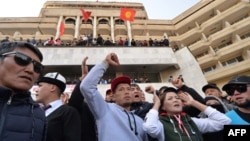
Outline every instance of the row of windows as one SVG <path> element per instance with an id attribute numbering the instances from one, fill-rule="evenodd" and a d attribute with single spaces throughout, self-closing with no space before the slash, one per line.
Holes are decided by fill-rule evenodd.
<path id="1" fill-rule="evenodd" d="M 76 21 L 74 19 L 70 18 L 65 20 L 65 24 L 74 24 L 75 26 Z M 124 21 L 120 19 L 118 19 L 114 21 L 115 24 L 120 25 L 124 25 Z M 109 21 L 106 19 L 101 19 L 100 21 L 99 19 L 99 24 L 109 24 Z M 92 20 L 88 19 L 86 23 L 87 24 L 92 24 Z M 82 20 L 82 24 L 85 24 L 84 20 Z"/>
<path id="2" fill-rule="evenodd" d="M 223 40 L 222 43 L 215 47 L 213 47 L 214 51 L 216 52 L 223 48 L 224 48 L 234 43 L 230 40 L 229 41 Z M 208 50 L 203 50 L 205 51 L 197 55 L 196 56 L 197 59 L 202 57 L 208 54 L 209 54 Z M 250 32 L 248 32 L 240 36 L 241 40 L 243 40 L 250 37 Z"/>
<path id="3" fill-rule="evenodd" d="M 246 15 L 242 15 L 238 17 L 236 17 L 234 21 L 228 21 L 231 19 L 226 19 L 219 21 L 218 22 L 213 24 L 214 26 L 209 29 L 211 30 L 207 29 L 209 30 L 204 29 L 204 31 L 206 30 L 207 32 L 203 34 L 207 37 L 205 38 L 207 38 L 218 32 L 219 32 L 224 29 L 223 28 L 226 21 L 227 22 L 231 25 L 235 24 L 250 17 L 249 14 L 244 14 Z M 185 45 L 190 46 L 196 43 L 198 39 L 199 42 L 200 41 L 204 38 L 196 37 L 197 39 L 192 38 L 194 39 L 187 42 L 190 42 L 185 44 Z M 213 18 L 214 19 L 209 18 L 208 19 L 198 25 L 198 26 L 202 27 L 202 24 L 204 24 L 210 21 L 210 19 L 213 20 L 217 20 Z M 194 25 L 193 28 L 189 29 L 190 30 L 198 28 L 196 24 L 192 24 Z M 187 31 L 183 33 L 182 34 L 186 34 Z M 196 21 L 198 20 L 193 20 Z M 222 41 L 224 40 L 223 38 Z M 227 10 L 229 10 L 228 8 Z M 181 33 L 179 34 L 181 35 Z M 236 32 L 235 34 L 237 34 Z M 238 34 L 240 34 L 239 32 Z M 195 43 L 194 41 L 195 39 Z M 191 36 L 190 37 L 191 39 Z"/>
<path id="4" fill-rule="evenodd" d="M 238 56 L 238 57 L 233 58 L 229 60 L 222 62 L 222 66 L 225 67 L 233 65 L 238 63 L 244 61 L 243 57 L 242 56 Z M 213 65 L 207 68 L 203 69 L 203 72 L 204 74 L 215 71 L 217 69 L 216 65 Z"/>

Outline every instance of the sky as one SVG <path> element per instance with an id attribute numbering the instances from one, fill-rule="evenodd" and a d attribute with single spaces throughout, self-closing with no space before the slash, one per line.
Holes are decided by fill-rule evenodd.
<path id="1" fill-rule="evenodd" d="M 149 19 L 161 19 L 170 20 L 174 18 L 182 13 L 191 7 L 196 4 L 202 0 L 97 0 L 100 2 L 104 1 L 129 2 L 136 2 L 143 3 L 144 6 L 147 12 Z M 0 17 L 37 17 L 43 5 L 47 0 L 1 0 Z M 98 1 L 96 0 L 80 0 L 83 1 Z M 69 1 L 78 1 L 76 0 L 66 0 Z M 63 0 L 56 0 L 59 1 L 65 1 Z"/>

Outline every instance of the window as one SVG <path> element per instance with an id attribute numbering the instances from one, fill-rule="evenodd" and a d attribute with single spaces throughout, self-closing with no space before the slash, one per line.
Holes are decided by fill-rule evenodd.
<path id="1" fill-rule="evenodd" d="M 248 18 L 248 14 L 244 15 L 243 17 L 241 17 L 233 22 L 232 24 L 234 24 L 238 22 L 247 18 Z"/>
<path id="2" fill-rule="evenodd" d="M 88 19 L 86 23 L 87 24 L 92 24 L 92 20 Z M 82 24 L 85 24 L 85 22 L 86 21 L 82 20 Z"/>
<path id="3" fill-rule="evenodd" d="M 108 24 L 108 21 L 105 19 L 101 19 L 99 22 L 99 24 Z"/>
<path id="4" fill-rule="evenodd" d="M 238 64 L 237 63 L 242 61 L 245 60 L 241 57 L 243 56 L 238 56 L 238 57 L 228 60 L 224 62 L 222 62 L 222 65 L 225 66 L 229 66 L 234 64 Z"/>
<path id="5" fill-rule="evenodd" d="M 123 75 L 128 76 L 131 78 L 134 83 L 141 83 L 156 82 L 160 82 L 160 78 L 159 73 L 155 73 L 151 72 L 153 73 L 145 72 L 123 72 Z"/>
<path id="6" fill-rule="evenodd" d="M 248 33 L 247 33 L 241 36 L 241 39 L 244 39 L 250 37 L 250 32 Z"/>
<path id="7" fill-rule="evenodd" d="M 216 66 L 214 64 L 213 66 L 203 69 L 203 73 L 205 74 L 216 70 Z"/>
<path id="8" fill-rule="evenodd" d="M 232 41 L 228 41 L 228 42 L 221 44 L 218 46 L 214 48 L 215 53 L 216 52 L 225 47 L 232 44 Z"/>
<path id="9" fill-rule="evenodd" d="M 70 18 L 64 21 L 66 22 L 64 23 L 69 24 L 74 24 L 75 26 L 75 20 Z"/>
<path id="10" fill-rule="evenodd" d="M 115 19 L 115 24 L 122 25 L 124 24 L 124 21 L 120 19 L 116 20 Z"/>
<path id="11" fill-rule="evenodd" d="M 200 54 L 199 53 L 196 57 L 197 59 L 202 57 L 208 54 L 208 51 L 207 51 L 205 52 L 204 52 Z"/>

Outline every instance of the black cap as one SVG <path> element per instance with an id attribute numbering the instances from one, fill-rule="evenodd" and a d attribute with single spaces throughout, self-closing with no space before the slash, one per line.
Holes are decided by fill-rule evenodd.
<path id="1" fill-rule="evenodd" d="M 202 91 L 204 92 L 209 88 L 211 88 L 216 89 L 220 91 L 219 87 L 214 83 L 210 83 L 202 87 Z"/>
<path id="2" fill-rule="evenodd" d="M 222 87 L 222 91 L 223 89 L 224 91 L 228 89 L 230 85 L 235 84 L 250 84 L 250 76 L 242 75 L 241 76 L 237 76 L 232 78 L 229 82 Z"/>

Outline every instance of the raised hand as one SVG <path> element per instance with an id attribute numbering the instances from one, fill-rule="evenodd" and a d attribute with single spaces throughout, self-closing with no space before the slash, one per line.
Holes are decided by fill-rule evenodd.
<path id="1" fill-rule="evenodd" d="M 172 79 L 171 83 L 175 86 L 175 87 L 180 88 L 183 86 L 183 83 L 181 79 Z"/>
<path id="2" fill-rule="evenodd" d="M 82 73 L 82 77 L 81 75 L 80 80 L 84 79 L 84 78 L 88 73 L 88 66 L 86 64 L 88 57 L 85 57 L 82 61 L 81 69 Z"/>
<path id="3" fill-rule="evenodd" d="M 152 109 L 154 109 L 158 111 L 160 107 L 161 104 L 160 101 L 159 97 L 154 93 L 153 94 L 153 101 L 154 105 L 153 105 Z"/>
<path id="4" fill-rule="evenodd" d="M 145 91 L 148 93 L 153 94 L 155 93 L 155 89 L 154 88 L 152 85 L 149 85 L 145 87 Z"/>
<path id="5" fill-rule="evenodd" d="M 192 103 L 194 100 L 192 96 L 186 92 L 179 92 L 178 95 L 182 101 L 184 105 L 192 105 Z"/>
<path id="6" fill-rule="evenodd" d="M 115 53 L 111 53 L 107 55 L 105 59 L 105 60 L 109 65 L 116 66 L 120 65 L 118 57 Z"/>

